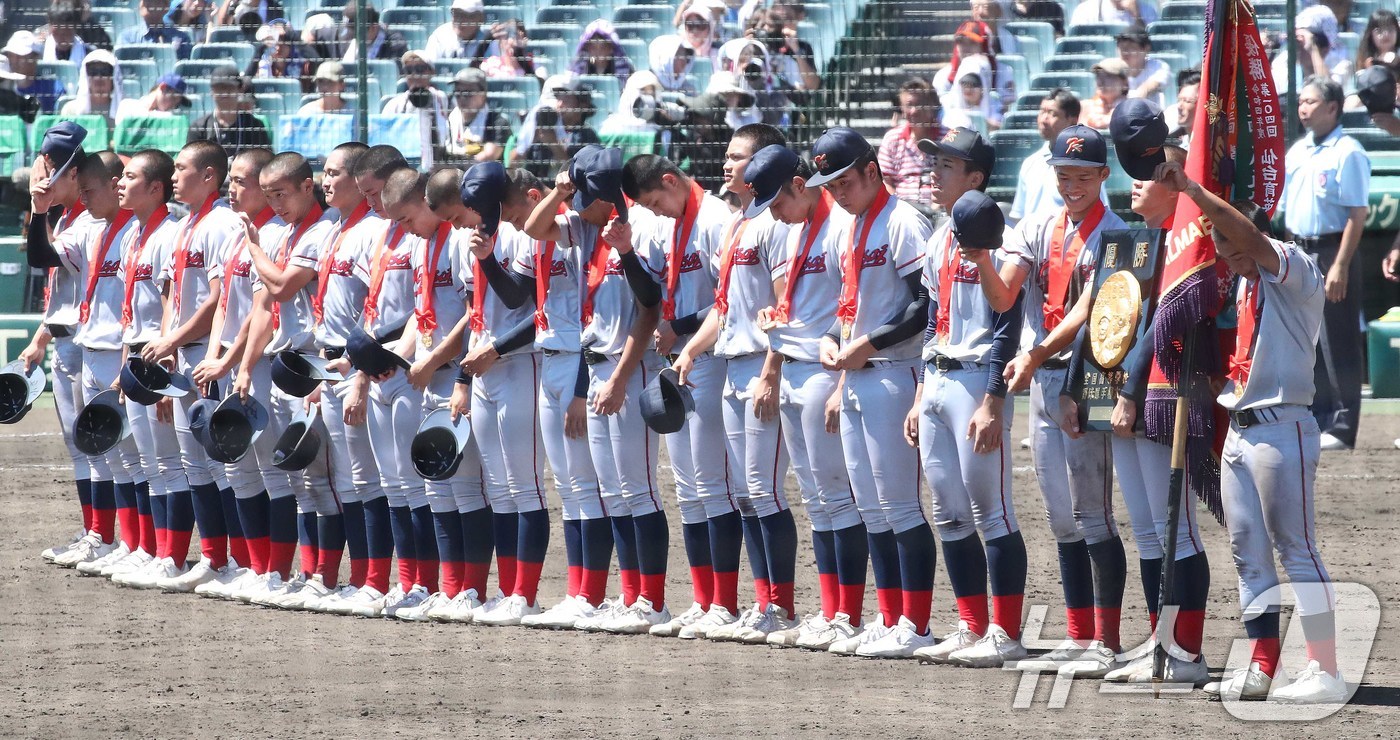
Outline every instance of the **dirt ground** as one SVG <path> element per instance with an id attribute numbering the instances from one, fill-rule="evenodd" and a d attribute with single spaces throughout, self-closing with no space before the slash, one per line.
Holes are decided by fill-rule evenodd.
<path id="1" fill-rule="evenodd" d="M 0 437 L 0 470 L 10 493 L 0 499 L 0 603 L 8 604 L 0 623 L 0 735 L 30 737 L 367 737 L 401 733 L 419 737 L 866 737 L 1073 737 L 1194 735 L 1217 738 L 1273 733 L 1302 737 L 1390 737 L 1400 725 L 1400 625 L 1392 609 L 1400 599 L 1400 577 L 1391 566 L 1399 523 L 1400 455 L 1391 442 L 1400 432 L 1400 403 L 1368 402 L 1361 450 L 1324 455 L 1318 488 L 1317 521 L 1322 554 L 1335 580 L 1363 583 L 1380 596 L 1382 619 L 1362 686 L 1350 705 L 1319 722 L 1258 724 L 1237 719 L 1199 693 L 1180 696 L 1102 694 L 1096 681 L 1075 682 L 1061 708 L 1051 708 L 1052 678 L 1016 702 L 1020 674 L 838 657 L 790 650 L 658 639 L 405 623 L 275 611 L 188 596 L 131 591 L 43 563 L 38 551 L 71 535 L 77 522 L 75 499 L 52 409 L 39 409 Z M 1050 647 L 1065 629 L 1056 558 L 1026 450 L 1016 450 L 1016 503 L 1030 556 L 1027 606 L 1048 606 L 1040 647 Z M 1213 569 L 1205 651 L 1214 672 L 1222 668 L 1239 628 L 1235 576 L 1225 533 L 1205 515 L 1203 527 Z M 1130 543 L 1130 575 L 1124 607 L 1124 644 L 1146 637 L 1146 615 Z M 677 518 L 672 515 L 671 608 L 683 610 L 690 602 Z M 563 544 L 555 533 L 540 599 L 551 604 L 562 595 Z M 942 634 L 957 620 L 941 565 L 935 592 L 934 630 Z M 797 587 L 798 608 L 816 606 L 816 577 L 810 556 L 801 555 Z M 799 507 L 802 553 L 810 553 L 810 539 Z M 1117 517 L 1125 539 L 1132 537 L 1120 502 Z M 1024 429 L 1025 406 L 1020 404 L 1016 429 Z"/>

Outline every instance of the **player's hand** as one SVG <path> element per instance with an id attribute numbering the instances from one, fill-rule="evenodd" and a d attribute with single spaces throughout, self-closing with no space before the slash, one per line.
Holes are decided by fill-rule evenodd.
<path id="1" fill-rule="evenodd" d="M 827 433 L 836 434 L 840 433 L 840 420 L 842 405 L 842 392 L 839 390 L 830 395 L 827 400 L 825 406 L 825 429 Z"/>
<path id="2" fill-rule="evenodd" d="M 1345 299 L 1347 291 L 1348 273 L 1348 265 L 1334 262 L 1328 270 L 1325 279 L 1325 288 L 1327 302 L 1338 303 Z"/>
<path id="3" fill-rule="evenodd" d="M 1070 396 L 1060 395 L 1060 414 L 1059 423 L 1062 430 L 1073 439 L 1079 439 L 1085 435 L 1080 428 L 1078 403 Z"/>
<path id="4" fill-rule="evenodd" d="M 37 166 L 31 172 L 30 196 L 31 200 L 31 213 L 38 214 L 46 214 L 53 205 L 53 199 L 50 189 L 51 183 L 46 170 L 42 176 L 36 179 L 41 169 Z"/>
<path id="5" fill-rule="evenodd" d="M 318 385 L 309 395 L 304 398 L 304 409 L 309 412 L 310 408 L 314 405 L 320 404 L 322 398 L 324 385 Z"/>
<path id="6" fill-rule="evenodd" d="M 1020 393 L 1028 388 L 1039 364 L 1028 353 L 1022 353 L 1008 362 L 1002 374 L 1008 385 L 1008 394 Z"/>
<path id="7" fill-rule="evenodd" d="M 232 386 L 232 392 L 238 395 L 241 399 L 245 399 L 249 396 L 251 383 L 251 374 L 241 371 L 237 373 Z"/>
<path id="8" fill-rule="evenodd" d="M 557 174 L 555 180 L 555 191 L 563 196 L 570 197 L 578 190 L 569 175 L 567 166 Z"/>
<path id="9" fill-rule="evenodd" d="M 870 357 L 875 354 L 876 350 L 870 342 L 868 336 L 863 336 L 848 344 L 840 350 L 837 359 L 838 368 L 844 370 L 854 370 L 864 368 Z"/>
<path id="10" fill-rule="evenodd" d="M 388 381 L 396 375 L 398 371 L 398 367 L 396 366 L 391 368 L 387 371 L 378 375 L 369 375 L 370 380 L 377 383 L 383 383 Z"/>
<path id="11" fill-rule="evenodd" d="M 917 399 L 905 416 L 903 428 L 904 438 L 909 445 L 917 449 L 919 445 L 919 428 L 920 408 L 921 404 Z"/>
<path id="12" fill-rule="evenodd" d="M 587 433 L 587 402 L 585 398 L 574 397 L 570 402 L 566 410 L 564 428 L 566 437 L 570 439 L 583 439 Z"/>
<path id="13" fill-rule="evenodd" d="M 365 425 L 367 418 L 367 407 L 368 386 L 362 378 L 356 378 L 352 383 L 350 390 L 346 398 L 343 410 L 343 420 L 346 425 L 358 427 Z"/>
<path id="14" fill-rule="evenodd" d="M 250 245 L 256 246 L 260 246 L 258 229 L 249 215 L 245 213 L 240 213 L 239 215 L 243 225 L 245 234 L 245 238 Z"/>
<path id="15" fill-rule="evenodd" d="M 148 343 L 141 353 L 142 359 L 149 363 L 154 363 L 173 356 L 176 349 L 169 337 L 162 337 Z"/>
<path id="16" fill-rule="evenodd" d="M 973 453 L 984 454 L 995 451 L 1001 447 L 1003 426 L 1002 417 L 1004 399 L 987 397 L 974 413 L 967 430 L 967 438 L 973 440 Z"/>
<path id="17" fill-rule="evenodd" d="M 626 396 L 625 387 L 618 387 L 613 377 L 600 386 L 593 399 L 593 412 L 598 415 L 605 416 L 617 413 L 623 406 Z"/>
<path id="18" fill-rule="evenodd" d="M 431 380 L 435 368 L 429 368 L 428 363 L 421 360 L 413 363 L 407 373 L 407 377 L 410 384 L 415 390 L 424 391 Z"/>
<path id="19" fill-rule="evenodd" d="M 753 389 L 753 398 L 754 416 L 761 422 L 766 423 L 776 418 L 779 410 L 779 395 L 775 379 L 761 376 L 755 381 Z"/>
<path id="20" fill-rule="evenodd" d="M 602 234 L 602 239 L 620 255 L 630 253 L 632 249 L 632 228 L 629 222 L 614 217 L 604 228 Z"/>
<path id="21" fill-rule="evenodd" d="M 688 353 L 682 352 L 671 366 L 677 373 L 677 380 L 678 384 L 683 386 L 690 385 L 689 376 L 693 370 L 694 364 L 694 359 Z"/>
<path id="22" fill-rule="evenodd" d="M 200 386 L 206 386 L 223 378 L 228 373 L 222 361 L 212 358 L 206 358 L 195 367 L 191 374 L 193 381 Z"/>
<path id="23" fill-rule="evenodd" d="M 1302 50 L 1310 52 L 1316 48 L 1316 42 L 1314 34 L 1309 29 L 1297 29 L 1295 33 L 1295 39 Z"/>
<path id="24" fill-rule="evenodd" d="M 451 412 L 451 418 L 454 423 L 463 417 L 470 417 L 471 385 L 464 383 L 454 383 L 454 388 L 448 403 L 448 407 Z"/>
<path id="25" fill-rule="evenodd" d="M 1191 181 L 1187 176 L 1182 163 L 1168 161 L 1158 166 L 1154 173 L 1154 181 L 1162 185 L 1171 193 L 1183 193 L 1190 187 Z"/>
<path id="26" fill-rule="evenodd" d="M 1400 282 L 1400 248 L 1393 248 L 1382 261 L 1382 271 L 1385 279 L 1392 282 Z"/>
<path id="27" fill-rule="evenodd" d="M 663 319 L 658 324 L 657 328 L 654 333 L 654 339 L 657 353 L 664 356 L 671 354 L 678 337 L 674 330 L 671 326 L 671 322 Z"/>
<path id="28" fill-rule="evenodd" d="M 157 422 L 163 424 L 174 424 L 173 403 L 173 399 L 169 397 L 164 397 L 155 404 Z"/>
<path id="29" fill-rule="evenodd" d="M 485 344 L 470 352 L 461 363 L 461 368 L 475 376 L 481 376 L 493 366 L 500 356 L 492 344 Z"/>
<path id="30" fill-rule="evenodd" d="M 327 370 L 344 375 L 348 375 L 353 369 L 347 357 L 343 355 L 334 360 L 328 362 L 326 366 Z"/>
<path id="31" fill-rule="evenodd" d="M 1111 415 L 1111 422 L 1115 435 L 1124 438 L 1133 438 L 1135 434 L 1135 429 L 1137 413 L 1137 404 L 1133 401 L 1120 394 Z"/>
<path id="32" fill-rule="evenodd" d="M 820 346 L 819 355 L 822 366 L 827 370 L 836 371 L 842 369 L 839 365 L 840 348 L 836 341 L 824 335 L 820 341 Z"/>
<path id="33" fill-rule="evenodd" d="M 473 229 L 468 239 L 469 248 L 474 257 L 478 260 L 483 260 L 493 256 L 494 246 L 493 241 L 486 236 L 481 229 L 477 229 Z M 481 290 L 481 285 L 476 287 Z"/>
<path id="34" fill-rule="evenodd" d="M 786 325 L 780 321 L 776 307 L 769 306 L 760 309 L 757 315 L 757 322 L 761 330 L 767 332 Z"/>
<path id="35" fill-rule="evenodd" d="M 990 269 L 995 271 L 995 267 L 992 259 L 992 250 L 988 249 L 972 248 L 965 247 L 960 244 L 958 248 L 961 260 L 973 263 L 981 270 Z"/>
<path id="36" fill-rule="evenodd" d="M 20 353 L 18 359 L 23 362 L 26 372 L 31 370 L 42 362 L 47 351 L 47 347 L 32 343 Z"/>

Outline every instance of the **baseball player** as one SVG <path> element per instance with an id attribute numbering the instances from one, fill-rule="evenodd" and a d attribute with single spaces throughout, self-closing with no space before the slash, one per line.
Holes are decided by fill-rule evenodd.
<path id="1" fill-rule="evenodd" d="M 615 601 L 607 602 L 575 621 L 575 629 L 646 634 L 654 625 L 669 623 L 672 617 L 665 603 L 665 579 L 669 534 L 656 483 L 657 438 L 640 417 L 639 397 L 661 363 L 648 349 L 660 313 L 661 291 L 658 278 L 665 272 L 656 216 L 644 207 L 630 207 L 622 191 L 621 150 L 591 146 L 582 149 L 556 179 L 556 187 L 533 210 L 524 230 L 532 237 L 579 251 L 586 264 L 580 309 L 582 358 L 588 373 L 588 437 L 605 509 L 611 520 L 618 558 L 622 596 Z M 560 215 L 559 208 L 572 198 L 573 207 Z"/>
<path id="2" fill-rule="evenodd" d="M 767 208 L 774 218 L 789 226 L 772 278 L 775 305 L 757 311 L 759 329 L 766 332 L 770 350 L 782 357 L 779 403 L 784 438 L 811 525 L 821 596 L 821 612 L 804 619 L 795 629 L 773 631 L 767 638 L 770 645 L 826 650 L 833 642 L 853 637 L 861 623 L 869 547 L 866 530 L 853 497 L 839 434 L 840 373 L 821 367 L 819 359 L 820 336 L 833 324 L 841 282 L 834 263 L 839 246 L 834 237 L 850 215 L 838 207 L 827 190 L 805 186 L 812 168 L 784 146 L 770 145 L 756 152 L 745 168 L 743 179 L 754 200 L 747 212 Z"/>
<path id="3" fill-rule="evenodd" d="M 1224 681 L 1207 685 L 1206 693 L 1302 703 L 1339 703 L 1348 700 L 1348 688 L 1337 667 L 1333 590 L 1316 543 L 1313 503 L 1321 433 L 1309 407 L 1313 399 L 1312 352 L 1321 329 L 1326 294 L 1323 275 L 1317 263 L 1295 245 L 1268 237 L 1268 215 L 1251 202 L 1232 206 L 1187 177 L 1181 164 L 1169 161 L 1158 168 L 1156 182 L 1193 200 L 1213 225 L 1216 252 L 1241 279 L 1235 296 L 1239 319 L 1236 346 L 1229 360 L 1229 380 L 1217 398 L 1232 419 L 1222 455 L 1222 498 L 1237 569 L 1246 631 L 1254 643 L 1250 665 Z M 1287 685 L 1274 685 L 1279 659 L 1279 606 L 1256 601 L 1279 583 L 1274 561 L 1275 551 L 1287 572 L 1296 595 L 1307 647 L 1308 665 Z"/>
<path id="4" fill-rule="evenodd" d="M 996 311 L 982 290 L 982 275 L 995 276 L 999 269 L 1022 258 L 1000 250 L 1008 230 L 997 205 L 983 194 L 996 158 L 991 145 L 975 130 L 955 127 L 939 141 L 922 140 L 918 146 L 935 157 L 932 181 L 933 199 L 952 216 L 935 231 L 929 243 L 923 278 L 931 299 L 924 349 L 925 373 L 906 423 L 906 434 L 919 448 L 932 493 L 932 508 L 960 618 L 959 628 L 936 644 L 916 638 L 914 654 L 924 661 L 972 666 L 999 665 L 1026 655 L 1008 634 L 1019 631 L 1026 574 L 1025 548 L 1012 503 L 1010 442 L 1013 413 L 1006 405 L 1005 365 L 1015 354 L 1021 331 L 1019 299 Z M 989 621 L 987 588 L 990 575 L 992 615 Z M 1008 645 L 1009 650 L 986 651 L 986 647 Z"/>
<path id="5" fill-rule="evenodd" d="M 73 342 L 86 262 L 82 249 L 90 230 L 101 227 L 79 197 L 78 170 L 86 155 L 80 145 L 87 132 L 73 122 L 61 122 L 46 132 L 31 171 L 31 209 L 26 258 L 31 269 L 46 269 L 45 306 L 41 326 L 19 357 L 29 369 L 40 363 L 52 345 L 53 393 L 62 433 L 72 462 L 83 526 L 72 541 L 45 550 L 41 557 L 51 562 L 76 547 L 85 535 L 96 530 L 93 483 L 89 458 L 74 446 L 71 432 L 81 398 L 81 349 Z M 101 509 L 109 515 L 115 508 L 106 490 Z M 61 207 L 61 212 L 55 220 L 52 213 Z M 110 541 L 112 527 L 104 528 Z"/>
<path id="6" fill-rule="evenodd" d="M 82 370 L 83 404 L 89 403 L 98 393 L 111 387 L 119 375 L 123 350 L 121 314 L 125 294 L 122 245 L 127 233 L 136 229 L 134 214 L 118 206 L 116 184 L 122 173 L 122 161 L 112 152 L 100 152 L 88 156 L 78 171 L 79 195 L 87 210 L 106 226 L 90 230 L 82 252 L 85 263 L 81 296 L 78 307 L 76 344 L 83 349 Z M 104 566 L 132 553 L 132 544 L 139 546 L 139 529 L 135 522 L 136 476 L 143 475 L 134 439 L 127 437 L 101 457 L 91 458 L 95 503 L 104 501 L 108 488 L 114 490 L 115 518 L 120 520 L 122 542 L 118 544 L 111 540 L 116 533 L 109 523 L 113 521 L 102 507 L 95 510 L 96 533 L 54 560 L 65 567 L 101 562 Z"/>
<path id="7" fill-rule="evenodd" d="M 743 470 L 739 501 L 741 512 L 757 523 L 758 547 L 751 547 L 751 562 L 755 563 L 757 604 L 734 624 L 724 602 L 683 635 L 763 644 L 771 633 L 793 629 L 797 626 L 792 587 L 796 567 L 796 526 L 782 489 L 789 461 L 778 410 L 782 356 L 768 349 L 768 340 L 757 322 L 758 312 L 775 304 L 772 274 L 782 262 L 788 228 L 765 210 L 745 213 L 754 200 L 753 190 L 741 184 L 758 145 L 781 147 L 785 142 L 776 128 L 756 128 L 736 133 L 727 150 L 725 172 L 741 202 L 741 211 L 728 218 L 719 243 L 717 284 L 713 308 L 674 364 L 681 382 L 686 382 L 697 358 L 711 352 L 724 361 L 723 414 L 729 458 Z"/>
<path id="8" fill-rule="evenodd" d="M 679 431 L 665 436 L 675 480 L 685 547 L 690 567 L 694 604 L 656 631 L 658 636 L 677 636 L 682 628 L 701 619 L 718 597 L 728 611 L 736 607 L 737 597 L 715 595 L 714 555 L 717 551 L 723 568 L 737 561 L 739 543 L 732 516 L 718 522 L 719 551 L 711 538 L 710 519 L 732 515 L 737 505 L 733 494 L 745 491 L 739 460 L 729 458 L 722 419 L 726 363 L 707 350 L 698 356 L 689 378 L 696 411 Z M 726 223 L 732 218 L 728 206 L 662 156 L 640 155 L 629 160 L 623 172 L 624 193 L 630 198 L 672 222 L 669 238 L 663 241 L 665 265 L 660 321 L 656 335 L 656 351 L 668 357 L 685 347 L 713 306 L 719 243 Z M 750 540 L 751 563 L 763 561 L 757 529 L 749 528 L 755 537 Z M 704 463 L 724 459 L 724 466 Z M 760 597 L 766 607 L 768 587 Z"/>
<path id="9" fill-rule="evenodd" d="M 242 242 L 243 230 L 237 214 L 218 195 L 227 174 L 228 158 L 221 145 L 202 140 L 184 146 L 173 163 L 172 198 L 190 208 L 190 213 L 178 223 L 171 251 L 163 270 L 168 289 L 162 336 L 148 342 L 141 356 L 148 362 L 174 361 L 177 372 L 188 374 L 205 359 L 213 316 L 219 301 L 219 282 L 210 280 L 209 272 Z M 248 561 L 247 547 L 238 518 L 234 493 L 229 484 L 223 465 L 211 460 L 189 429 L 189 409 L 200 395 L 189 394 L 174 401 L 174 425 L 182 463 L 192 491 L 193 519 L 200 531 L 201 560 L 185 574 L 156 583 L 165 591 L 188 592 L 216 578 L 228 578 Z M 177 559 L 184 551 L 176 547 L 173 552 Z"/>
<path id="10" fill-rule="evenodd" d="M 910 643 L 927 632 L 936 557 L 934 537 L 920 505 L 921 470 L 917 451 L 904 442 L 901 421 L 915 401 L 919 368 L 919 333 L 926 323 L 928 295 L 920 280 L 924 249 L 931 230 L 928 221 L 912 206 L 892 197 L 884 187 L 873 147 L 858 133 L 846 127 L 828 129 L 813 147 L 814 172 L 807 185 L 826 187 L 839 207 L 855 218 L 836 235 L 842 284 L 834 323 L 821 338 L 820 357 L 824 368 L 843 371 L 841 421 L 843 448 L 852 488 L 867 528 L 881 619 L 852 638 L 831 644 L 829 651 L 851 655 L 864 643 L 874 644 L 892 632 L 899 633 L 870 655 L 884 653 L 893 643 Z"/>

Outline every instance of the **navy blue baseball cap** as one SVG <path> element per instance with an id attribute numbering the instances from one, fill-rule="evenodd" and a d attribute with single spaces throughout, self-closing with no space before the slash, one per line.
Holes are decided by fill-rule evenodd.
<path id="1" fill-rule="evenodd" d="M 90 456 L 102 456 L 131 434 L 131 430 L 125 407 L 118 389 L 110 388 L 99 393 L 87 403 L 74 420 L 72 435 L 75 447 L 81 452 Z"/>
<path id="2" fill-rule="evenodd" d="M 488 236 L 494 235 L 498 229 L 501 212 L 501 207 L 509 183 L 506 171 L 503 165 L 498 162 L 493 161 L 475 164 L 463 174 L 460 185 L 460 195 L 463 205 L 478 213 L 482 220 L 481 231 Z"/>
<path id="3" fill-rule="evenodd" d="M 237 394 L 231 394 L 224 398 L 209 416 L 207 424 L 207 433 L 210 443 L 205 448 L 213 460 L 227 464 L 236 463 L 246 455 L 252 444 L 269 424 L 269 411 L 253 396 L 241 397 Z"/>
<path id="4" fill-rule="evenodd" d="M 686 421 L 694 412 L 695 405 L 691 389 L 678 383 L 678 372 L 668 367 L 660 372 L 655 382 L 646 387 L 639 399 L 640 412 L 645 424 L 659 434 L 670 434 L 682 429 Z"/>
<path id="5" fill-rule="evenodd" d="M 919 149 L 929 155 L 946 155 L 969 162 L 976 168 L 989 177 L 995 164 L 995 149 L 978 131 L 964 127 L 957 127 L 947 131 L 942 138 L 937 141 L 922 139 L 917 144 Z"/>
<path id="6" fill-rule="evenodd" d="M 1001 247 L 1005 222 L 1004 215 L 996 202 L 983 192 L 974 190 L 963 194 L 954 205 L 951 211 L 950 228 L 958 243 L 964 247 L 978 249 L 996 249 Z"/>
<path id="7" fill-rule="evenodd" d="M 55 168 L 50 177 L 51 181 L 56 180 L 71 166 L 79 166 L 86 157 L 81 145 L 88 133 L 82 126 L 70 121 L 62 121 L 49 128 L 45 133 L 40 146 L 40 154 L 47 156 Z"/>
<path id="8" fill-rule="evenodd" d="M 745 170 L 744 181 L 752 192 L 753 200 L 744 212 L 745 218 L 755 218 L 768 208 L 780 193 L 782 189 L 794 176 L 800 163 L 800 157 L 785 146 L 774 144 L 765 147 L 754 154 Z"/>
<path id="9" fill-rule="evenodd" d="M 308 467 L 317 458 L 322 446 L 322 438 L 316 427 L 316 422 L 319 415 L 319 405 L 312 404 L 305 415 L 292 421 L 280 434 L 273 452 L 272 461 L 274 467 L 287 471 L 300 471 Z"/>
<path id="10" fill-rule="evenodd" d="M 408 370 L 411 366 L 407 360 L 386 347 L 362 329 L 355 327 L 347 338 L 346 354 L 352 366 L 370 376 L 379 376 L 398 368 Z"/>
<path id="11" fill-rule="evenodd" d="M 1143 98 L 1130 98 L 1121 102 L 1112 113 L 1109 132 L 1114 144 L 1117 158 L 1128 175 L 1139 181 L 1152 181 L 1157 166 L 1166 161 L 1164 147 L 1168 134 L 1168 127 L 1161 109 L 1156 103 Z"/>
<path id="12" fill-rule="evenodd" d="M 47 380 L 42 367 L 37 363 L 27 369 L 23 361 L 16 360 L 0 368 L 0 424 L 12 424 L 21 420 L 31 408 L 33 403 L 42 393 L 45 388 Z"/>
<path id="13" fill-rule="evenodd" d="M 581 212 L 597 200 L 604 200 L 614 205 L 621 221 L 627 222 L 628 205 L 622 187 L 623 152 L 620 148 L 589 145 L 581 149 L 569 163 L 569 176 L 576 189 L 572 207 L 577 212 Z"/>
<path id="14" fill-rule="evenodd" d="M 1051 148 L 1051 157 L 1048 163 L 1052 166 L 1079 166 L 1084 167 L 1107 166 L 1107 145 L 1101 133 L 1091 127 L 1076 124 L 1068 127 L 1059 134 Z"/>
<path id="15" fill-rule="evenodd" d="M 847 127 L 834 127 L 827 130 L 813 145 L 812 156 L 815 172 L 807 181 L 808 186 L 821 186 L 842 175 L 857 162 L 866 157 L 874 158 L 875 154 L 873 147 L 859 132 Z"/>
<path id="16" fill-rule="evenodd" d="M 1396 106 L 1396 76 L 1385 64 L 1376 64 L 1356 74 L 1354 84 L 1356 94 L 1369 113 L 1393 112 Z"/>
<path id="17" fill-rule="evenodd" d="M 312 394 L 325 381 L 338 382 L 344 380 L 343 374 L 328 369 L 329 361 L 316 355 L 303 354 L 292 350 L 283 350 L 273 358 L 271 370 L 271 380 L 280 390 L 294 397 L 304 398 Z"/>
<path id="18" fill-rule="evenodd" d="M 426 480 L 441 481 L 452 477 L 459 467 L 462 455 L 471 437 L 471 427 L 468 419 L 463 417 L 454 422 L 450 409 L 440 408 L 429 413 L 422 422 L 410 445 L 410 455 L 415 471 Z"/>
<path id="19" fill-rule="evenodd" d="M 197 442 L 207 451 L 211 450 L 213 442 L 209 435 L 209 420 L 222 398 L 217 382 L 212 382 L 202 390 L 201 397 L 192 403 L 187 413 L 190 432 Z"/>
<path id="20" fill-rule="evenodd" d="M 187 395 L 193 387 L 188 377 L 178 372 L 173 373 L 157 363 L 149 363 L 138 357 L 130 357 L 119 374 L 119 385 L 126 397 L 138 404 L 145 406 L 154 405 L 166 397 L 177 398 Z"/>

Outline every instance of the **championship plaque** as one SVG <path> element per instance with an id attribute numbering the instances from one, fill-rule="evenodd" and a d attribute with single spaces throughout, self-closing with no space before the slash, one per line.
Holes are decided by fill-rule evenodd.
<path id="1" fill-rule="evenodd" d="M 1126 380 L 1126 369 L 1123 364 L 1129 353 L 1139 342 L 1150 341 L 1150 319 L 1155 303 L 1158 273 L 1161 265 L 1164 231 L 1159 229 L 1136 228 L 1103 233 L 1093 288 L 1093 306 L 1083 337 L 1087 345 L 1078 354 L 1084 364 L 1082 388 L 1078 398 L 1082 428 L 1091 431 L 1112 431 L 1111 415 L 1117 400 L 1117 393 Z"/>

